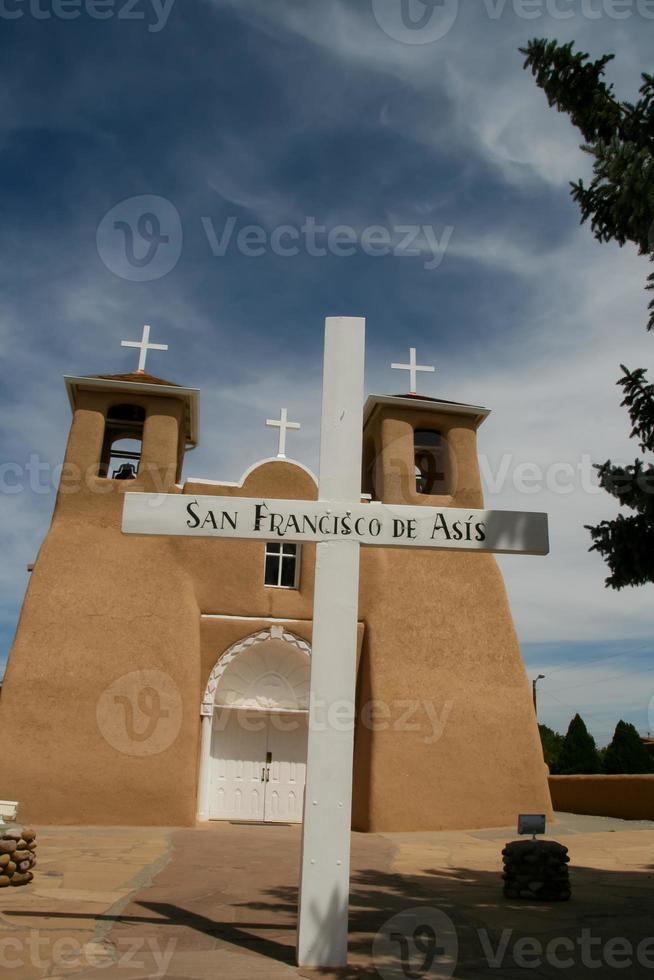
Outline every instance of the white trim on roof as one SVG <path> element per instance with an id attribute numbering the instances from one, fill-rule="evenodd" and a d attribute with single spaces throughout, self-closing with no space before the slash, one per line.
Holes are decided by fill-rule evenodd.
<path id="1" fill-rule="evenodd" d="M 485 407 L 430 399 L 424 399 L 419 396 L 404 397 L 400 396 L 370 395 L 365 402 L 364 411 L 364 428 L 378 405 L 388 405 L 393 407 L 405 409 L 409 406 L 446 414 L 462 415 L 474 417 L 479 425 L 489 416 L 490 410 Z"/>
<path id="2" fill-rule="evenodd" d="M 71 408 L 74 412 L 77 391 L 105 389 L 110 390 L 120 390 L 138 394 L 158 394 L 183 399 L 187 406 L 187 436 L 189 444 L 188 448 L 193 448 L 199 444 L 199 389 L 173 385 L 159 384 L 78 376 L 64 376 L 66 387 Z"/>
<path id="3" fill-rule="evenodd" d="M 304 464 L 296 460 L 288 458 L 282 459 L 278 457 L 268 457 L 253 463 L 243 474 L 240 481 L 236 482 L 223 480 L 213 480 L 191 477 L 185 478 L 185 485 L 191 483 L 195 483 L 203 485 L 233 487 L 238 488 L 242 487 L 252 472 L 261 466 L 270 463 L 280 463 L 293 465 L 301 469 L 310 476 L 314 482 L 318 487 L 318 480 L 314 473 Z"/>

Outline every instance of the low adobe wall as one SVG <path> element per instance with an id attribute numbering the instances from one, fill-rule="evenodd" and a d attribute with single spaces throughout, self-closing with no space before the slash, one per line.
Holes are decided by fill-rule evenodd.
<path id="1" fill-rule="evenodd" d="M 554 811 L 629 819 L 654 820 L 654 775 L 644 774 L 642 775 L 577 775 L 549 776 L 549 784 Z"/>

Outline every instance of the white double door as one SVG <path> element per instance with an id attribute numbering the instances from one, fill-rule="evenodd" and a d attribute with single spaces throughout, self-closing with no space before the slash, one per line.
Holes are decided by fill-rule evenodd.
<path id="1" fill-rule="evenodd" d="M 216 709 L 212 736 L 212 766 L 209 817 L 213 819 L 231 819 L 265 822 L 301 823 L 306 772 L 307 737 L 307 713 L 272 714 L 242 709 Z"/>

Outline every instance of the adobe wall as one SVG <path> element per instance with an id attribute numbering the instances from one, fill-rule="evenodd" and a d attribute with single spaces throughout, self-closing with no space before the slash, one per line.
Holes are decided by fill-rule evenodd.
<path id="1" fill-rule="evenodd" d="M 315 545 L 303 544 L 301 553 L 300 590 L 291 590 L 266 587 L 263 579 L 264 547 L 262 541 L 242 539 L 221 539 L 180 537 L 173 540 L 172 547 L 179 561 L 191 576 L 200 612 L 205 613 L 312 620 Z M 237 487 L 214 484 L 186 482 L 183 494 L 190 497 L 205 495 L 263 497 L 285 499 L 317 499 L 317 487 L 310 475 L 298 466 L 284 461 L 267 462 L 250 473 L 243 485 Z"/>
<path id="2" fill-rule="evenodd" d="M 63 480 L 51 527 L 36 561 L 6 674 L 0 711 L 0 744 L 19 745 L 24 765 L 18 774 L 0 752 L 0 783 L 5 797 L 20 800 L 25 820 L 44 823 L 193 825 L 195 818 L 201 699 L 209 672 L 221 652 L 271 618 L 294 620 L 299 635 L 309 637 L 312 613 L 314 545 L 303 545 L 300 590 L 269 589 L 263 585 L 263 542 L 122 535 L 122 493 L 139 489 L 182 493 L 174 482 L 183 407 L 174 399 L 157 398 L 148 409 L 142 459 L 157 465 L 143 468 L 137 481 L 102 480 L 91 473 L 100 453 L 104 415 L 95 396 L 76 411 L 66 458 L 92 474 L 74 493 Z M 491 555 L 380 548 L 361 549 L 359 712 L 355 741 L 354 824 L 358 829 L 380 831 L 475 827 L 513 823 L 518 812 L 550 812 L 548 789 L 530 694 L 499 569 Z M 240 487 L 188 482 L 184 494 L 317 499 L 316 484 L 300 466 L 276 460 L 256 468 Z M 137 669 L 157 672 L 163 699 L 146 705 L 158 717 L 163 712 L 158 739 L 124 739 L 130 684 L 143 688 Z M 450 426 L 448 437 L 458 456 L 454 506 L 482 506 L 473 429 L 465 422 Z M 408 453 L 407 419 L 400 419 L 390 436 L 395 448 L 384 455 L 382 472 L 393 502 L 406 502 L 401 481 L 392 492 L 392 480 L 411 469 L 398 463 L 398 446 Z M 202 618 L 202 614 L 243 618 L 230 620 Z M 416 495 L 419 504 L 444 503 Z"/>
<path id="3" fill-rule="evenodd" d="M 362 554 L 361 618 L 366 622 L 366 638 L 359 679 L 359 702 L 381 701 L 385 717 L 368 729 L 358 726 L 355 753 L 355 779 L 369 786 L 368 806 L 362 804 L 368 794 L 360 793 L 354 815 L 355 829 L 379 832 L 486 827 L 513 824 L 519 812 L 551 812 L 547 780 L 530 691 L 512 621 L 502 576 L 492 555 L 394 549 L 364 548 Z M 384 591 L 382 582 L 393 583 Z"/>
<path id="4" fill-rule="evenodd" d="M 514 824 L 519 812 L 552 812 L 544 763 L 529 684 L 524 668 L 501 572 L 492 554 L 393 548 L 362 548 L 360 614 L 367 628 L 359 680 L 359 704 L 380 702 L 376 721 L 367 727 L 359 723 L 355 748 L 355 780 L 368 788 L 358 794 L 353 818 L 356 829 L 378 832 L 472 828 Z M 364 469 L 373 475 L 374 495 L 386 503 L 477 509 L 484 506 L 477 452 L 477 417 L 446 413 L 406 401 L 404 405 L 376 405 L 364 433 Z M 414 428 L 437 429 L 445 437 L 447 493 L 432 496 L 417 493 L 414 464 Z"/>
<path id="5" fill-rule="evenodd" d="M 201 698 L 210 671 L 221 651 L 257 628 L 256 616 L 308 621 L 298 634 L 311 633 L 314 546 L 303 547 L 301 590 L 267 589 L 263 583 L 263 545 L 259 542 L 122 535 L 122 493 L 138 488 L 142 480 L 119 482 L 92 477 L 73 492 L 60 491 L 52 523 L 32 572 L 5 678 L 0 716 L 0 744 L 19 745 L 23 762 L 19 772 L 8 764 L 8 754 L 0 753 L 0 784 L 6 797 L 20 800 L 25 819 L 35 823 L 191 825 L 195 822 Z M 260 466 L 241 488 L 190 484 L 191 494 L 264 495 L 271 497 L 316 497 L 316 483 L 300 468 L 283 462 Z M 138 742 L 138 725 L 132 721 L 137 740 L 124 738 L 130 683 L 137 692 L 152 679 L 161 699 L 146 706 L 156 716 L 167 711 L 154 739 Z M 91 467 L 103 435 L 97 412 L 78 409 L 70 439 L 76 460 Z M 149 437 L 166 440 L 169 452 L 176 452 L 176 437 L 164 412 L 161 424 L 152 419 Z M 244 616 L 245 620 L 201 620 L 202 613 Z M 157 672 L 144 678 L 134 674 L 137 669 Z M 115 721 L 105 718 L 109 708 Z"/>
<path id="6" fill-rule="evenodd" d="M 194 770 L 188 763 L 196 751 L 199 686 L 199 620 L 193 584 L 179 564 L 168 540 L 128 539 L 120 532 L 123 492 L 136 489 L 173 491 L 184 407 L 178 399 L 140 396 L 131 399 L 146 409 L 142 467 L 137 481 L 111 481 L 96 476 L 103 441 L 105 411 L 117 398 L 101 393 L 82 393 L 73 419 L 52 524 L 35 561 L 6 672 L 0 719 L 0 744 L 20 746 L 22 765 L 19 771 L 8 771 L 7 754 L 0 753 L 0 784 L 21 803 L 21 811 L 29 821 L 48 823 L 190 823 L 193 819 Z M 160 698 L 147 701 L 153 719 L 166 712 L 160 733 L 166 749 L 150 756 L 139 738 L 128 744 L 108 715 L 125 724 L 129 684 L 144 685 L 134 671 L 141 667 L 168 678 Z"/>
<path id="7" fill-rule="evenodd" d="M 8 769 L 8 753 L 0 753 L 0 785 L 14 799 L 20 800 L 23 817 L 30 822 L 64 824 L 189 824 L 194 820 L 195 768 L 193 764 L 197 751 L 197 706 L 200 698 L 199 615 L 191 581 L 176 562 L 167 541 L 155 539 L 126 540 L 119 530 L 70 521 L 55 524 L 44 542 L 32 576 L 8 665 L 0 714 L 0 744 L 20 747 L 22 767 Z M 142 745 L 156 751 L 160 744 L 132 742 L 124 737 L 127 706 L 121 699 L 144 686 L 134 672 L 139 667 L 158 673 L 144 677 L 161 691 L 161 674 L 166 675 L 163 700 L 148 704 L 154 715 L 169 713 L 159 727 L 163 746 L 170 735 L 173 743 L 154 754 L 138 755 Z M 118 727 L 107 725 L 107 710 L 112 711 Z M 104 735 L 97 711 L 104 711 Z"/>
<path id="8" fill-rule="evenodd" d="M 640 820 L 654 820 L 654 775 L 647 774 L 635 775 L 549 775 L 549 783 L 554 809 L 563 812 L 611 817 L 623 819 Z"/>

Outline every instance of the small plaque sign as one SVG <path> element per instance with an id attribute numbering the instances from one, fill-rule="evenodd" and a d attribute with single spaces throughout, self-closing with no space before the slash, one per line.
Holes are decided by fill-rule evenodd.
<path id="1" fill-rule="evenodd" d="M 518 818 L 518 827 L 517 831 L 519 835 L 530 835 L 534 836 L 544 834 L 546 829 L 546 816 L 543 814 L 520 814 Z"/>

